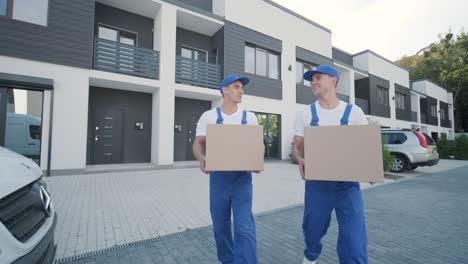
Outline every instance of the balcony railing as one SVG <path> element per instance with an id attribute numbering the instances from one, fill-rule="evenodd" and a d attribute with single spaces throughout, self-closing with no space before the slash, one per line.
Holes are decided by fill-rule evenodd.
<path id="1" fill-rule="evenodd" d="M 338 93 L 336 94 L 338 99 L 343 101 L 349 103 L 349 96 L 342 94 Z"/>
<path id="2" fill-rule="evenodd" d="M 97 38 L 95 41 L 95 50 L 94 69 L 130 75 L 153 79 L 159 79 L 159 52 L 151 49 L 141 48 L 117 42 Z"/>
<path id="3" fill-rule="evenodd" d="M 411 121 L 413 122 L 417 122 L 418 121 L 417 118 L 417 112 L 413 111 L 411 111 Z"/>
<path id="4" fill-rule="evenodd" d="M 369 104 L 367 100 L 358 98 L 355 98 L 355 104 L 361 108 L 365 114 L 369 114 L 369 108 L 368 104 Z"/>
<path id="5" fill-rule="evenodd" d="M 185 58 L 177 55 L 176 60 L 176 82 L 190 85 L 218 89 L 221 78 L 221 67 L 218 65 Z"/>

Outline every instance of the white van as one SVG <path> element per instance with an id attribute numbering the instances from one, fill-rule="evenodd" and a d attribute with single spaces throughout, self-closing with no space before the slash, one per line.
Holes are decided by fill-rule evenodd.
<path id="1" fill-rule="evenodd" d="M 37 117 L 30 115 L 20 114 L 9 112 L 7 114 L 7 122 L 5 132 L 5 147 L 26 157 L 33 159 L 37 163 L 39 163 L 40 152 L 41 134 L 41 119 Z"/>
<path id="2" fill-rule="evenodd" d="M 0 146 L 0 264 L 39 263 L 49 264 L 53 262 L 55 253 L 56 246 L 54 242 L 54 235 L 57 219 L 55 211 L 52 204 L 46 181 L 42 176 L 42 171 L 34 161 Z"/>

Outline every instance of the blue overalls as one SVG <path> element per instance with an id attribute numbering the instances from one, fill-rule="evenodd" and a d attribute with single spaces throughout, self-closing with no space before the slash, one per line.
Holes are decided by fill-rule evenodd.
<path id="1" fill-rule="evenodd" d="M 218 258 L 221 263 L 226 264 L 257 264 L 256 245 L 256 233 L 255 224 L 252 212 L 252 176 L 251 172 L 239 171 L 210 172 L 210 209 Z M 218 117 L 216 124 L 223 124 L 223 120 L 220 108 L 216 108 Z M 234 241 L 233 241 L 231 229 L 231 208 L 233 213 L 234 227 Z M 242 125 L 247 124 L 246 113 L 244 110 L 242 120 Z"/>
<path id="2" fill-rule="evenodd" d="M 311 180 L 305 181 L 305 199 L 303 225 L 303 230 L 306 246 L 304 252 L 305 257 L 312 262 L 317 259 L 321 253 L 322 247 L 321 239 L 326 233 L 330 223 L 332 210 L 335 209 L 336 216 L 339 228 L 337 247 L 338 256 L 341 264 L 358 264 L 367 263 L 367 240 L 364 215 L 362 196 L 358 182 L 323 181 Z M 316 107 L 314 102 L 311 106 L 312 119 L 309 126 L 318 126 L 319 119 L 317 115 Z M 352 105 L 348 104 L 340 121 L 341 125 L 347 125 Z"/>

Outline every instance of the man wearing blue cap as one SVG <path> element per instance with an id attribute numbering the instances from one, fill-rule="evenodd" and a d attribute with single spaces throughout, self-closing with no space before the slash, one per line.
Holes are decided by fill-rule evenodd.
<path id="1" fill-rule="evenodd" d="M 308 179 L 305 183 L 305 194 L 303 224 L 303 231 L 305 239 L 304 264 L 314 263 L 321 253 L 322 247 L 321 239 L 326 233 L 330 223 L 332 211 L 334 208 L 339 227 L 339 233 L 337 245 L 338 256 L 341 264 L 358 264 L 367 263 L 367 241 L 362 196 L 358 182 L 320 181 Z M 304 72 L 304 79 L 311 81 L 312 94 L 319 99 L 310 105 L 299 110 L 296 116 L 294 127 L 294 140 L 293 155 L 298 164 L 301 176 L 305 180 L 304 160 L 302 155 L 304 148 L 304 127 L 311 126 L 366 125 L 368 122 L 363 112 L 358 106 L 346 103 L 337 99 L 336 89 L 339 78 L 338 71 L 329 65 L 320 65 L 314 70 Z"/>
<path id="2" fill-rule="evenodd" d="M 208 124 L 229 124 L 258 125 L 258 121 L 256 117 L 253 113 L 242 110 L 238 106 L 242 99 L 243 93 L 243 89 L 249 82 L 248 78 L 242 78 L 235 75 L 227 75 L 220 85 L 220 90 L 223 97 L 223 102 L 222 106 L 206 111 L 200 118 L 197 125 L 196 136 L 193 146 L 193 151 L 194 155 L 200 164 L 200 169 L 205 173 L 210 173 L 210 209 L 218 258 L 221 263 L 226 264 L 257 264 L 256 243 L 256 231 L 252 211 L 252 172 L 236 171 L 211 172 L 206 170 L 205 163 L 206 128 Z M 231 209 L 233 213 L 234 227 L 234 241 L 231 230 Z"/>

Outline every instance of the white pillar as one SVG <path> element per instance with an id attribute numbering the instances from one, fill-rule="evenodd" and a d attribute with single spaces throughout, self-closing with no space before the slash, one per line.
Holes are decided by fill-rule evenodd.
<path id="1" fill-rule="evenodd" d="M 283 51 L 281 60 L 282 84 L 282 93 L 283 99 L 281 103 L 283 107 L 279 106 L 283 110 L 281 114 L 281 147 L 282 151 L 281 156 L 282 159 L 288 159 L 291 147 L 292 137 L 291 130 L 296 112 L 296 52 L 296 46 L 294 42 L 286 40 L 283 40 Z"/>
<path id="2" fill-rule="evenodd" d="M 151 162 L 157 165 L 166 165 L 173 164 L 174 142 L 174 131 L 175 77 L 175 62 L 176 58 L 175 54 L 176 40 L 177 14 L 177 9 L 173 6 L 169 4 L 163 3 L 159 11 L 154 20 L 154 49 L 160 51 L 159 77 L 161 85 L 153 95 L 152 128 Z"/>
<path id="3" fill-rule="evenodd" d="M 349 80 L 348 78 L 349 86 L 349 103 L 354 104 L 355 104 L 355 84 L 354 75 L 354 71 L 349 71 Z"/>

